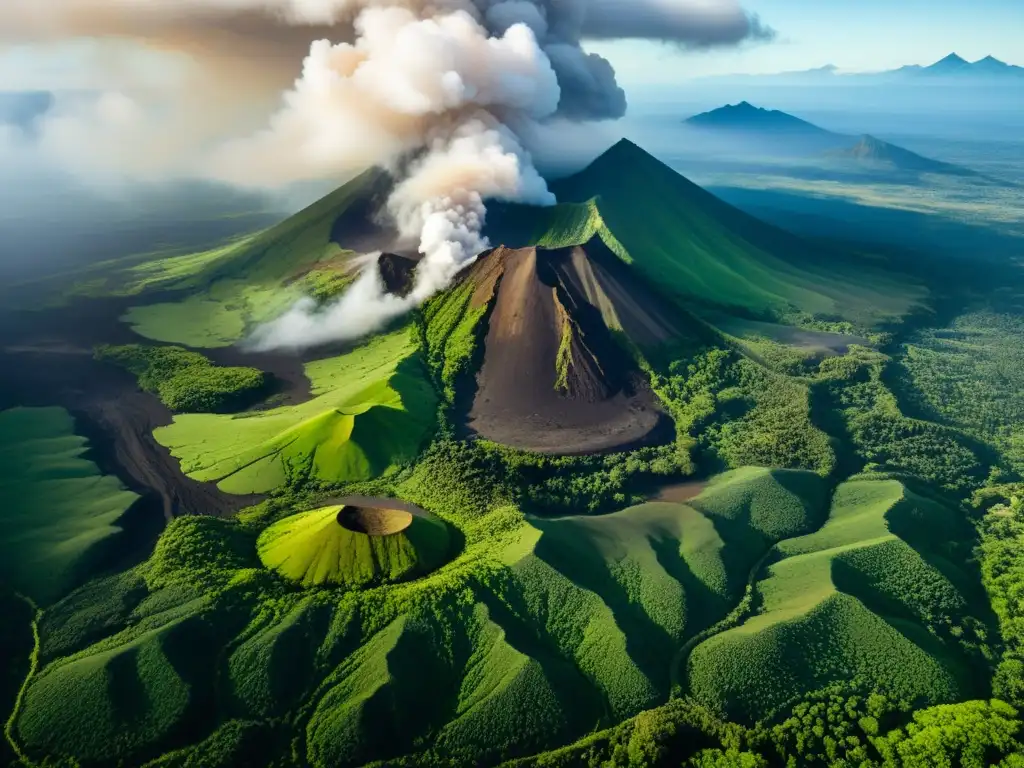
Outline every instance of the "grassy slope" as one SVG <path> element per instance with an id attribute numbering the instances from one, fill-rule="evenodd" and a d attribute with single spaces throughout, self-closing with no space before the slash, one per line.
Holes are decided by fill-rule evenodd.
<path id="1" fill-rule="evenodd" d="M 551 520 L 532 526 L 474 475 L 426 461 L 395 491 L 461 528 L 466 541 L 453 562 L 419 579 L 362 590 L 297 589 L 259 565 L 256 555 L 257 516 L 235 521 L 184 517 L 169 526 L 150 561 L 132 572 L 77 591 L 45 614 L 41 626 L 43 667 L 30 686 L 17 724 L 20 741 L 35 755 L 76 753 L 89 765 L 108 764 L 114 753 L 134 764 L 168 749 L 204 742 L 230 717 L 249 719 L 285 718 L 299 726 L 299 761 L 316 766 L 348 765 L 412 755 L 413 764 L 490 764 L 562 743 L 666 698 L 675 645 L 662 639 L 684 637 L 726 612 L 744 584 L 724 572 L 732 541 L 753 509 L 781 508 L 779 531 L 795 535 L 814 527 L 821 481 L 809 473 L 746 470 L 726 476 L 699 498 L 708 515 L 684 505 L 648 504 L 602 518 Z M 214 716 L 202 715 L 204 704 L 222 703 Z M 729 532 L 719 526 L 725 519 L 738 522 Z"/>
<path id="2" fill-rule="evenodd" d="M 181 518 L 167 528 L 149 561 L 136 569 L 86 585 L 46 611 L 40 623 L 41 670 L 28 684 L 14 733 L 29 755 L 74 755 L 83 766 L 107 766 L 123 761 L 135 765 L 166 750 L 169 738 L 189 738 L 194 728 L 205 729 L 204 713 L 211 707 L 218 651 L 241 627 L 231 610 L 252 605 L 253 596 L 239 584 L 231 591 L 230 577 L 255 564 L 254 541 L 229 523 L 211 518 Z"/>
<path id="3" fill-rule="evenodd" d="M 138 497 L 125 489 L 115 477 L 101 475 L 94 463 L 83 457 L 88 448 L 86 440 L 74 434 L 74 422 L 67 412 L 59 408 L 19 409 L 0 412 L 0 576 L 21 593 L 42 604 L 49 603 L 72 587 L 89 577 L 90 559 L 106 541 L 120 532 L 116 522 Z"/>
<path id="4" fill-rule="evenodd" d="M 552 247 L 582 244 L 597 234 L 620 257 L 630 262 L 655 285 L 680 299 L 702 301 L 760 312 L 785 312 L 796 310 L 870 322 L 903 315 L 924 295 L 922 290 L 865 265 L 848 263 L 841 257 L 753 219 L 696 186 L 631 143 L 624 141 L 615 146 L 582 172 L 554 185 L 561 205 L 543 212 L 513 207 L 496 223 L 493 238 L 514 237 L 515 230 L 532 232 L 529 241 Z"/>
<path id="5" fill-rule="evenodd" d="M 181 673 L 195 663 L 193 653 L 203 644 L 204 632 L 201 618 L 186 616 L 104 651 L 52 665 L 34 680 L 27 692 L 18 726 L 20 737 L 29 748 L 43 744 L 60 753 L 78 755 L 100 763 L 145 744 L 160 742 L 184 717 L 196 691 L 192 680 L 184 679 Z"/>
<path id="6" fill-rule="evenodd" d="M 434 420 L 436 396 L 422 371 L 410 332 L 405 330 L 372 340 L 349 354 L 308 364 L 306 371 L 313 385 L 313 399 L 297 406 L 287 406 L 237 417 L 207 414 L 178 416 L 172 425 L 155 430 L 155 438 L 181 460 L 183 471 L 198 480 L 217 481 L 221 489 L 231 493 L 262 493 L 282 485 L 289 476 L 306 474 L 325 481 L 338 482 L 367 479 L 414 459 Z"/>
<path id="7" fill-rule="evenodd" d="M 755 719 L 771 713 L 790 700 L 834 682 L 855 680 L 905 699 L 949 700 L 964 690 L 959 656 L 938 638 L 937 617 L 957 618 L 966 612 L 967 601 L 957 587 L 967 581 L 957 567 L 941 560 L 941 540 L 957 534 L 954 512 L 909 493 L 898 481 L 864 481 L 847 482 L 837 490 L 828 522 L 816 533 L 782 542 L 776 548 L 779 558 L 757 585 L 761 611 L 740 626 L 710 638 L 694 650 L 689 660 L 690 689 L 699 701 L 731 716 Z M 913 529 L 930 531 L 928 540 L 907 534 L 908 519 L 914 519 Z"/>
<path id="8" fill-rule="evenodd" d="M 650 503 L 602 517 L 531 520 L 531 526 L 504 555 L 515 573 L 518 610 L 530 623 L 541 623 L 561 649 L 597 685 L 611 712 L 621 718 L 661 700 L 670 688 L 670 661 L 680 643 L 723 617 L 741 597 L 747 572 L 778 538 L 813 529 L 822 512 L 823 488 L 821 479 L 811 473 L 746 468 L 723 476 L 689 504 Z M 760 514 L 770 509 L 779 514 L 769 537 L 757 528 Z"/>
<path id="9" fill-rule="evenodd" d="M 248 326 L 271 319 L 300 297 L 309 286 L 299 278 L 318 265 L 347 256 L 330 238 L 336 219 L 377 179 L 376 171 L 368 171 L 279 225 L 204 252 L 163 258 L 110 270 L 102 277 L 79 286 L 77 296 L 133 296 L 163 290 L 189 291 L 181 300 L 131 308 L 124 319 L 141 335 L 154 340 L 196 347 L 224 347 L 240 339 Z"/>
<path id="10" fill-rule="evenodd" d="M 448 534 L 442 522 L 415 515 L 410 527 L 397 534 L 385 536 L 370 536 L 348 530 L 336 521 L 342 506 L 333 506 L 302 513 L 286 518 L 264 531 L 259 540 L 258 549 L 262 562 L 288 579 L 306 587 L 333 584 L 354 588 L 376 583 L 397 581 L 431 571 L 443 562 L 448 549 Z"/>

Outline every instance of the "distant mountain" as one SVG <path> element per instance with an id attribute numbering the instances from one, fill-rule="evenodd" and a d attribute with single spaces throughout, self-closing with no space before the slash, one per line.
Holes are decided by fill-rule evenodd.
<path id="1" fill-rule="evenodd" d="M 976 172 L 962 167 L 925 157 L 867 134 L 856 136 L 832 132 L 785 112 L 760 108 L 744 101 L 735 105 L 728 105 L 687 118 L 683 124 L 697 129 L 717 142 L 716 150 L 724 150 L 733 157 L 768 156 L 798 158 L 803 162 L 817 159 L 839 161 L 862 170 L 919 174 L 925 173 L 964 176 L 979 176 Z"/>
<path id="2" fill-rule="evenodd" d="M 958 78 L 969 77 L 987 77 L 1024 76 L 1024 67 L 1013 66 L 993 57 L 989 56 L 972 63 L 964 59 L 955 53 L 951 54 L 929 66 L 906 66 L 886 74 L 947 78 L 952 77 Z"/>
<path id="3" fill-rule="evenodd" d="M 756 107 L 748 102 L 744 101 L 734 105 L 729 105 L 690 117 L 684 122 L 693 127 L 704 129 L 738 131 L 791 135 L 805 134 L 819 137 L 836 135 L 811 123 L 784 112 Z"/>
<path id="4" fill-rule="evenodd" d="M 1024 78 L 1024 67 L 1009 64 L 990 55 L 971 63 L 954 52 L 930 65 L 908 65 L 892 70 L 873 72 L 841 72 L 836 66 L 831 64 L 813 69 L 765 74 L 737 74 L 712 76 L 697 79 L 701 81 L 730 82 L 770 82 L 778 84 L 819 84 L 824 82 L 843 83 L 859 83 L 865 80 L 907 80 L 920 77 L 926 78 L 973 79 L 997 79 L 1001 81 L 1008 79 Z"/>
<path id="5" fill-rule="evenodd" d="M 830 153 L 832 156 L 852 160 L 864 165 L 873 166 L 886 169 L 916 173 L 929 173 L 949 175 L 970 176 L 978 175 L 969 169 L 925 157 L 903 148 L 884 141 L 870 135 L 864 134 L 853 145 Z"/>

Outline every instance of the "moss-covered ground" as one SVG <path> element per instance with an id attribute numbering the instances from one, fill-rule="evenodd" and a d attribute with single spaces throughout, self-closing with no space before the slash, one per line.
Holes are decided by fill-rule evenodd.
<path id="1" fill-rule="evenodd" d="M 240 410 L 256 402 L 267 390 L 268 376 L 262 371 L 249 367 L 228 367 L 216 366 L 202 354 L 172 346 L 155 347 L 137 344 L 119 346 L 105 345 L 98 347 L 95 352 L 97 359 L 112 363 L 126 369 L 136 376 L 142 389 L 157 395 L 168 408 L 181 412 L 216 412 Z"/>

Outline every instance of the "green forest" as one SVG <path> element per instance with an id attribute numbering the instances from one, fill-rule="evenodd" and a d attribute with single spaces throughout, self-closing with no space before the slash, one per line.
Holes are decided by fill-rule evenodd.
<path id="1" fill-rule="evenodd" d="M 199 254 L 118 266 L 70 291 L 67 301 L 112 302 L 119 332 L 132 325 L 146 343 L 91 343 L 76 368 L 152 407 L 131 451 L 102 428 L 117 404 L 88 391 L 89 380 L 52 388 L 68 405 L 19 404 L 0 411 L 0 709 L 4 723 L 0 762 L 23 768 L 403 767 L 670 768 L 1024 768 L 1024 356 L 1018 352 L 1024 317 L 1008 292 L 985 294 L 1011 271 L 956 285 L 967 271 L 872 258 L 802 240 L 739 213 L 625 141 L 560 186 L 558 207 L 494 206 L 491 232 L 526 241 L 514 272 L 509 248 L 486 253 L 447 288 L 373 334 L 291 356 L 303 393 L 280 397 L 281 381 L 241 347 L 217 356 L 263 321 L 269 303 L 313 290 L 322 304 L 350 282 L 349 251 L 335 239 L 334 226 L 378 179 L 367 173 L 280 226 Z M 598 451 L 528 451 L 484 437 L 473 416 L 480 401 L 536 385 L 524 380 L 503 391 L 485 376 L 525 324 L 500 325 L 496 307 L 504 300 L 547 321 L 524 346 L 567 414 L 541 424 L 554 430 L 618 408 L 599 428 L 613 433 L 627 417 L 659 416 L 641 437 Z M 131 463 L 154 466 L 164 485 L 140 483 Z M 147 539 L 137 521 L 154 514 L 162 530 Z"/>

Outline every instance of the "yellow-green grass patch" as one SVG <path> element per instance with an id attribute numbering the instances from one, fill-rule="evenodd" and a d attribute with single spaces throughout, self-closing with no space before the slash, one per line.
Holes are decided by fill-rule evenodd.
<path id="1" fill-rule="evenodd" d="M 379 508 L 335 505 L 290 516 L 267 528 L 258 540 L 258 550 L 261 561 L 286 579 L 306 587 L 333 586 L 356 588 L 375 584 L 397 582 L 430 572 L 443 563 L 450 549 L 449 533 L 444 523 L 425 513 L 386 507 L 387 500 L 381 499 Z"/>
<path id="2" fill-rule="evenodd" d="M 433 427 L 437 396 L 425 376 L 416 341 L 407 329 L 371 340 L 351 353 L 306 365 L 314 397 L 306 403 L 236 416 L 198 414 L 177 416 L 172 425 L 155 430 L 155 438 L 180 460 L 183 470 L 196 480 L 217 482 L 222 491 L 239 494 L 267 492 L 297 477 L 310 477 L 333 483 L 370 479 L 413 460 Z"/>

